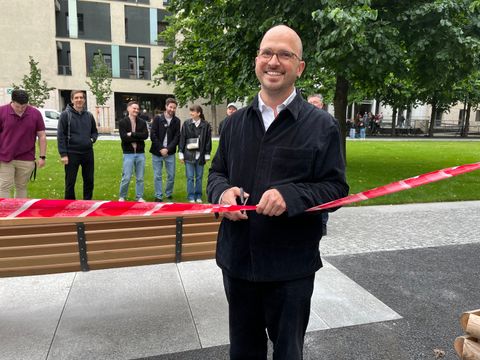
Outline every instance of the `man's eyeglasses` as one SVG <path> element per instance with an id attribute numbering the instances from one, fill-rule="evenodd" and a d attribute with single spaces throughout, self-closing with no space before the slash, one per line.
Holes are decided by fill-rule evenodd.
<path id="1" fill-rule="evenodd" d="M 259 49 L 257 53 L 257 56 L 266 61 L 270 61 L 274 55 L 276 55 L 279 61 L 289 61 L 295 58 L 296 58 L 301 61 L 300 57 L 294 53 L 287 50 L 280 50 L 276 52 L 275 52 L 271 49 L 268 48 L 264 49 Z"/>

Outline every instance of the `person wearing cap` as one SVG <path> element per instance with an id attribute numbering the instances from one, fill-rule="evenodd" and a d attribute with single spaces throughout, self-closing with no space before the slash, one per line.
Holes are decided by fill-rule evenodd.
<path id="1" fill-rule="evenodd" d="M 13 187 L 15 190 L 15 198 L 27 198 L 27 185 L 36 165 L 35 158 L 35 146 L 36 140 L 38 137 L 39 151 L 38 168 L 44 167 L 45 163 L 47 143 L 44 122 L 40 112 L 35 108 L 27 104 L 29 100 L 26 91 L 18 89 L 12 92 L 10 103 L 0 107 L 0 198 L 10 198 Z"/>
<path id="2" fill-rule="evenodd" d="M 227 116 L 219 123 L 218 132 L 220 136 L 224 123 L 227 118 L 232 114 L 238 110 L 236 104 L 234 103 L 230 103 L 227 106 L 227 110 L 226 112 Z"/>

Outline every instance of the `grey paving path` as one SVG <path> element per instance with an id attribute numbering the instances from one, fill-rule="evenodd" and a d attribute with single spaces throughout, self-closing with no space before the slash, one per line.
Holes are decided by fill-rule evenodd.
<path id="1" fill-rule="evenodd" d="M 182 263 L 96 271 L 83 273 L 0 279 L 0 359 L 129 359 L 166 354 L 194 354 L 200 349 L 211 348 L 214 354 L 218 346 L 228 343 L 226 304 L 220 274 L 213 261 L 199 261 Z M 347 256 L 359 256 L 398 250 L 473 243 L 480 243 L 477 224 L 480 217 L 480 202 L 452 203 L 346 208 L 332 214 L 329 226 L 329 235 L 321 241 L 322 253 L 333 260 Z M 325 266 L 317 275 L 312 305 L 312 314 L 307 342 L 316 338 L 314 334 L 353 325 L 361 327 L 373 322 L 380 324 L 393 320 L 399 321 L 407 313 L 388 306 L 378 298 L 354 280 L 356 272 L 348 276 L 326 261 Z"/>

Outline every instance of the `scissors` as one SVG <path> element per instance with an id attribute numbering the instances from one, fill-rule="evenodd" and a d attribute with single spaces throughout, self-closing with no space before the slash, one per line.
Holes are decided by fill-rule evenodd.
<path id="1" fill-rule="evenodd" d="M 241 205 L 245 205 L 248 200 L 248 196 L 247 198 L 245 198 L 244 193 L 244 191 L 242 187 L 240 187 L 240 199 Z M 245 211 L 243 210 L 240 211 L 242 212 L 240 213 L 245 214 Z"/>
<path id="2" fill-rule="evenodd" d="M 248 200 L 248 197 L 245 197 L 243 188 L 241 186 L 240 188 L 240 193 L 239 198 L 240 196 L 240 201 L 241 205 L 245 205 Z M 219 217 L 219 215 L 217 211 L 214 215 L 217 220 Z M 245 214 L 245 211 L 243 210 L 240 211 L 242 212 L 240 213 Z"/>

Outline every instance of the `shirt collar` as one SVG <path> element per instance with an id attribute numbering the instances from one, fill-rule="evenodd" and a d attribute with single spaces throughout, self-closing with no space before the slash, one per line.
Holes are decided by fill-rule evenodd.
<path id="1" fill-rule="evenodd" d="M 292 102 L 296 95 L 296 89 L 294 88 L 292 92 L 281 104 L 277 106 L 277 113 L 279 113 L 284 109 Z M 258 95 L 258 100 L 259 110 L 260 110 L 262 114 L 268 107 L 268 105 L 266 105 L 261 97 L 260 92 Z"/>

